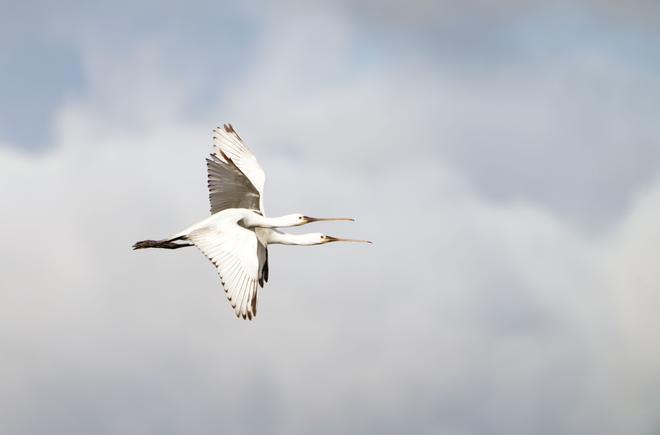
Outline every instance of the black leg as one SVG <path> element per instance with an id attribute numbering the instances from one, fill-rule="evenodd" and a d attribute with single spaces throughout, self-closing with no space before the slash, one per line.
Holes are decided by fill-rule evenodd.
<path id="1" fill-rule="evenodd" d="M 171 242 L 167 242 L 158 246 L 159 248 L 170 249 L 177 249 L 185 247 L 193 246 L 193 244 L 189 243 L 180 243 L 182 244 Z"/>

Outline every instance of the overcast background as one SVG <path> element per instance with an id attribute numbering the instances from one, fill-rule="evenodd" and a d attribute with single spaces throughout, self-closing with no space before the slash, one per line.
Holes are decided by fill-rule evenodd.
<path id="1" fill-rule="evenodd" d="M 443 434 L 659 434 L 660 421 L 660 4 L 654 1 L 464 2 L 441 1 L 256 2 L 40 2 L 2 0 L 0 18 L 0 430 L 3 434 L 278 434 L 390 433 Z M 270 248 L 270 283 L 260 294 L 259 316 L 252 323 L 234 318 L 213 266 L 196 249 L 131 252 L 135 240 L 168 236 L 208 215 L 204 156 L 211 150 L 211 129 L 230 121 L 256 153 L 268 176 L 265 203 L 268 214 L 349 215 L 358 222 L 308 226 L 300 229 L 371 239 L 375 245 L 336 245 Z"/>

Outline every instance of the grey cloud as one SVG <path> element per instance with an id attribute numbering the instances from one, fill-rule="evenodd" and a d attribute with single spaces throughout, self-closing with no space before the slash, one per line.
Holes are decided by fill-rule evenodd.
<path id="1" fill-rule="evenodd" d="M 265 43 L 256 49 L 257 62 L 252 74 L 245 77 L 222 102 L 222 112 L 240 121 L 260 118 L 261 131 L 295 130 L 297 150 L 303 150 L 303 143 L 320 145 L 309 158 L 324 158 L 338 165 L 354 165 L 376 171 L 372 158 L 384 141 L 397 142 L 398 150 L 387 154 L 386 170 L 396 170 L 398 164 L 414 164 L 420 157 L 444 159 L 463 172 L 481 194 L 505 203 L 519 199 L 537 202 L 586 229 L 602 231 L 621 218 L 630 205 L 635 191 L 655 177 L 660 159 L 657 145 L 660 133 L 654 121 L 660 90 L 656 65 L 643 56 L 644 52 L 628 52 L 616 36 L 576 42 L 569 50 L 567 39 L 560 45 L 566 49 L 544 53 L 535 33 L 524 57 L 507 64 L 474 64 L 467 68 L 457 68 L 457 62 L 440 63 L 404 55 L 355 71 L 345 56 L 353 50 L 355 28 L 338 16 L 322 17 L 281 30 L 278 25 L 263 31 L 278 38 L 279 44 Z M 340 141 L 331 141 L 328 132 L 338 129 L 352 132 Z M 341 109 L 348 105 L 358 108 L 362 117 Z M 332 29 L 342 28 L 341 36 L 333 36 Z M 283 142 L 274 132 L 273 142 Z M 327 47 L 320 53 L 313 51 L 318 47 Z M 304 32 L 305 40 L 294 37 Z M 281 101 L 291 102 L 284 109 Z"/>
<path id="2" fill-rule="evenodd" d="M 147 62 L 153 70 L 161 71 L 162 79 L 175 78 L 187 82 L 187 93 L 176 102 L 188 116 L 195 117 L 207 110 L 209 102 L 219 98 L 225 88 L 249 66 L 250 52 L 258 34 L 261 16 L 248 5 L 222 4 L 215 2 L 197 2 L 194 8 L 172 2 L 126 2 L 83 4 L 73 1 L 66 1 L 53 8 L 45 2 L 29 2 L 8 6 L 0 21 L 1 46 L 3 53 L 0 63 L 3 73 L 0 90 L 0 143 L 34 151 L 46 151 L 56 133 L 51 130 L 58 121 L 53 119 L 59 108 L 80 95 L 92 92 L 123 95 L 126 100 L 150 108 L 139 111 L 140 116 L 167 122 L 167 117 L 161 117 L 163 109 L 154 104 L 155 97 L 147 92 L 153 87 L 140 73 Z M 86 79 L 99 76 L 89 69 L 121 67 L 107 83 L 89 83 Z M 137 116 L 137 110 L 130 114 L 130 107 L 123 113 L 126 129 L 135 128 L 132 116 Z M 138 92 L 134 97 L 125 93 L 128 88 Z M 104 104 L 103 95 L 97 95 L 97 104 Z M 114 60 L 128 58 L 134 61 L 118 63 Z"/>
<path id="3" fill-rule="evenodd" d="M 519 116 L 532 123 L 530 137 L 564 124 L 555 107 L 536 109 L 549 98 L 542 92 L 527 97 L 516 94 L 518 74 L 504 77 L 501 96 L 477 80 L 453 76 L 421 61 L 352 74 L 345 58 L 352 28 L 338 14 L 307 23 L 263 29 L 267 42 L 255 47 L 253 68 L 211 108 L 208 118 L 190 118 L 178 105 L 191 84 L 156 61 L 139 64 L 136 81 L 117 74 L 145 57 L 96 57 L 87 52 L 89 92 L 58 110 L 53 151 L 34 158 L 7 146 L 0 150 L 0 196 L 10 206 L 3 210 L 0 342 L 2 346 L 0 408 L 2 431 L 14 433 L 168 433 L 328 433 L 401 432 L 461 434 L 500 433 L 657 433 L 656 400 L 660 350 L 651 332 L 657 330 L 657 266 L 658 180 L 646 174 L 628 190 L 629 208 L 604 231 L 592 235 L 571 224 L 537 189 L 503 201 L 478 182 L 468 159 L 445 144 L 459 143 L 471 150 L 480 141 L 462 138 L 471 126 L 500 111 L 489 138 L 511 134 Z M 231 120 L 255 150 L 268 174 L 266 207 L 270 215 L 293 212 L 355 215 L 355 224 L 316 226 L 329 234 L 372 238 L 374 246 L 274 247 L 271 253 L 271 281 L 261 294 L 259 318 L 251 323 L 237 321 L 231 314 L 214 270 L 199 252 L 132 252 L 129 245 L 137 239 L 170 234 L 207 214 L 204 165 L 212 125 Z M 555 190 L 581 199 L 585 193 L 553 175 Z M 542 154 L 557 162 L 566 149 L 549 141 Z M 499 158 L 502 148 L 472 153 L 486 161 Z M 134 128 L 126 128 L 124 109 L 134 121 Z M 639 138 L 653 138 L 654 130 L 641 130 Z M 532 157 L 530 171 L 543 163 Z M 341 27 L 340 38 L 326 31 Z"/>
<path id="4" fill-rule="evenodd" d="M 648 292 L 659 280 L 652 263 L 637 262 L 619 279 L 618 256 L 651 259 L 654 251 L 640 251 L 634 235 L 655 225 L 657 183 L 611 239 L 588 242 L 548 214 L 529 205 L 503 207 L 480 199 L 440 162 L 429 165 L 440 173 L 426 180 L 407 166 L 395 178 L 385 174 L 366 176 L 308 160 L 304 164 L 267 158 L 261 161 L 279 183 L 272 182 L 268 200 L 276 205 L 291 192 L 298 192 L 298 205 L 359 212 L 356 225 L 320 227 L 338 234 L 370 236 L 377 242 L 373 247 L 273 248 L 271 284 L 262 293 L 260 317 L 250 325 L 233 319 L 214 272 L 199 253 L 130 252 L 129 245 L 136 238 L 173 232 L 206 210 L 201 158 L 188 144 L 197 140 L 198 125 L 166 134 L 158 131 L 87 149 L 92 137 L 81 137 L 48 160 L 32 161 L 4 153 L 3 173 L 26 188 L 20 193 L 32 198 L 45 187 L 24 182 L 37 171 L 50 181 L 36 214 L 29 203 L 13 209 L 6 218 L 13 231 L 6 231 L 3 258 L 16 258 L 5 277 L 2 338 L 9 360 L 3 359 L 2 370 L 17 383 L 4 391 L 2 401 L 20 405 L 1 420 L 17 433 L 124 432 L 177 432 L 296 433 L 416 430 L 421 433 L 607 433 L 614 427 L 632 428 L 631 416 L 646 408 L 648 417 L 636 422 L 637 433 L 653 433 L 653 402 L 643 403 L 644 390 L 626 382 L 634 407 L 618 402 L 617 383 L 631 377 L 653 383 L 659 350 L 650 341 L 634 339 L 641 324 L 617 318 L 636 302 L 619 300 L 619 288 L 650 301 Z M 627 337 L 632 366 L 610 364 L 615 337 Z M 441 194 L 448 200 L 431 207 L 422 200 Z M 421 215 L 433 224 L 409 226 L 407 220 Z M 648 278 L 643 287 L 626 281 L 640 273 Z M 641 316 L 647 327 L 657 326 L 651 311 Z M 405 198 L 412 199 L 406 209 L 391 204 Z M 87 168 L 77 166 L 80 153 L 84 151 Z M 3 197 L 12 198 L 12 190 L 4 183 Z M 370 199 L 366 208 L 355 186 Z M 49 216 L 49 226 L 42 225 L 43 213 Z M 178 167 L 176 176 L 163 169 Z"/>
<path id="5" fill-rule="evenodd" d="M 35 35 L 22 29 L 22 31 L 7 35 L 5 30 L 0 47 L 3 53 L 0 59 L 0 68 L 2 72 L 0 83 L 0 139 L 8 143 L 22 144 L 26 150 L 43 150 L 51 140 L 52 114 L 63 102 L 67 98 L 80 91 L 82 86 L 82 74 L 79 55 L 76 50 L 60 41 L 52 40 L 43 35 Z"/>
<path id="6" fill-rule="evenodd" d="M 550 4 L 539 2 L 528 2 L 517 0 L 510 0 L 495 2 L 480 0 L 474 0 L 463 2 L 456 2 L 449 0 L 434 1 L 420 0 L 413 2 L 405 2 L 398 0 L 391 0 L 380 2 L 369 0 L 343 2 L 345 9 L 365 20 L 397 28 L 402 28 L 408 31 L 424 31 L 430 28 L 450 28 L 456 25 L 469 26 L 504 27 L 515 23 L 525 18 L 541 16 L 563 18 L 575 14 L 593 18 L 614 26 L 628 28 L 643 25 L 645 31 L 655 32 L 653 24 L 660 15 L 660 9 L 657 4 L 651 0 L 638 0 L 627 2 L 589 0 L 578 2 L 561 1 Z M 317 4 L 326 3 L 321 1 Z"/>

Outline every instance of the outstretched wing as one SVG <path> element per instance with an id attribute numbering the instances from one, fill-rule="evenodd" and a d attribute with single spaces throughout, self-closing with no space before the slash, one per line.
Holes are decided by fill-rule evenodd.
<path id="1" fill-rule="evenodd" d="M 259 210 L 260 204 L 260 194 L 254 186 L 232 161 L 222 160 L 214 153 L 207 160 L 209 197 L 211 208 L 211 215 L 228 208 L 244 208 L 254 210 Z"/>
<path id="2" fill-rule="evenodd" d="M 222 163 L 232 163 L 247 179 L 258 194 L 259 198 L 259 204 L 258 208 L 252 208 L 264 212 L 263 203 L 263 198 L 265 179 L 265 174 L 258 162 L 256 158 L 230 124 L 226 124 L 222 127 L 217 127 L 214 131 L 214 151 L 213 155 Z M 211 178 L 210 169 L 209 171 L 209 183 Z"/>
<path id="3" fill-rule="evenodd" d="M 194 231 L 186 237 L 199 248 L 204 254 L 216 267 L 227 296 L 235 312 L 236 316 L 251 319 L 256 315 L 258 289 L 261 272 L 260 268 L 261 264 L 260 258 L 262 245 L 258 242 L 256 234 L 252 231 L 235 224 L 224 226 L 221 230 L 206 228 Z"/>

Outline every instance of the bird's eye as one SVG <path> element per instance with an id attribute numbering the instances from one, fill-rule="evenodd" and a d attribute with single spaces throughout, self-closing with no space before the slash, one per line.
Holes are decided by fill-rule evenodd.
<path id="1" fill-rule="evenodd" d="M 301 216 L 299 216 L 298 219 L 301 220 L 304 218 Z"/>
<path id="2" fill-rule="evenodd" d="M 327 237 L 325 235 L 321 235 L 321 239 L 325 239 Z"/>

